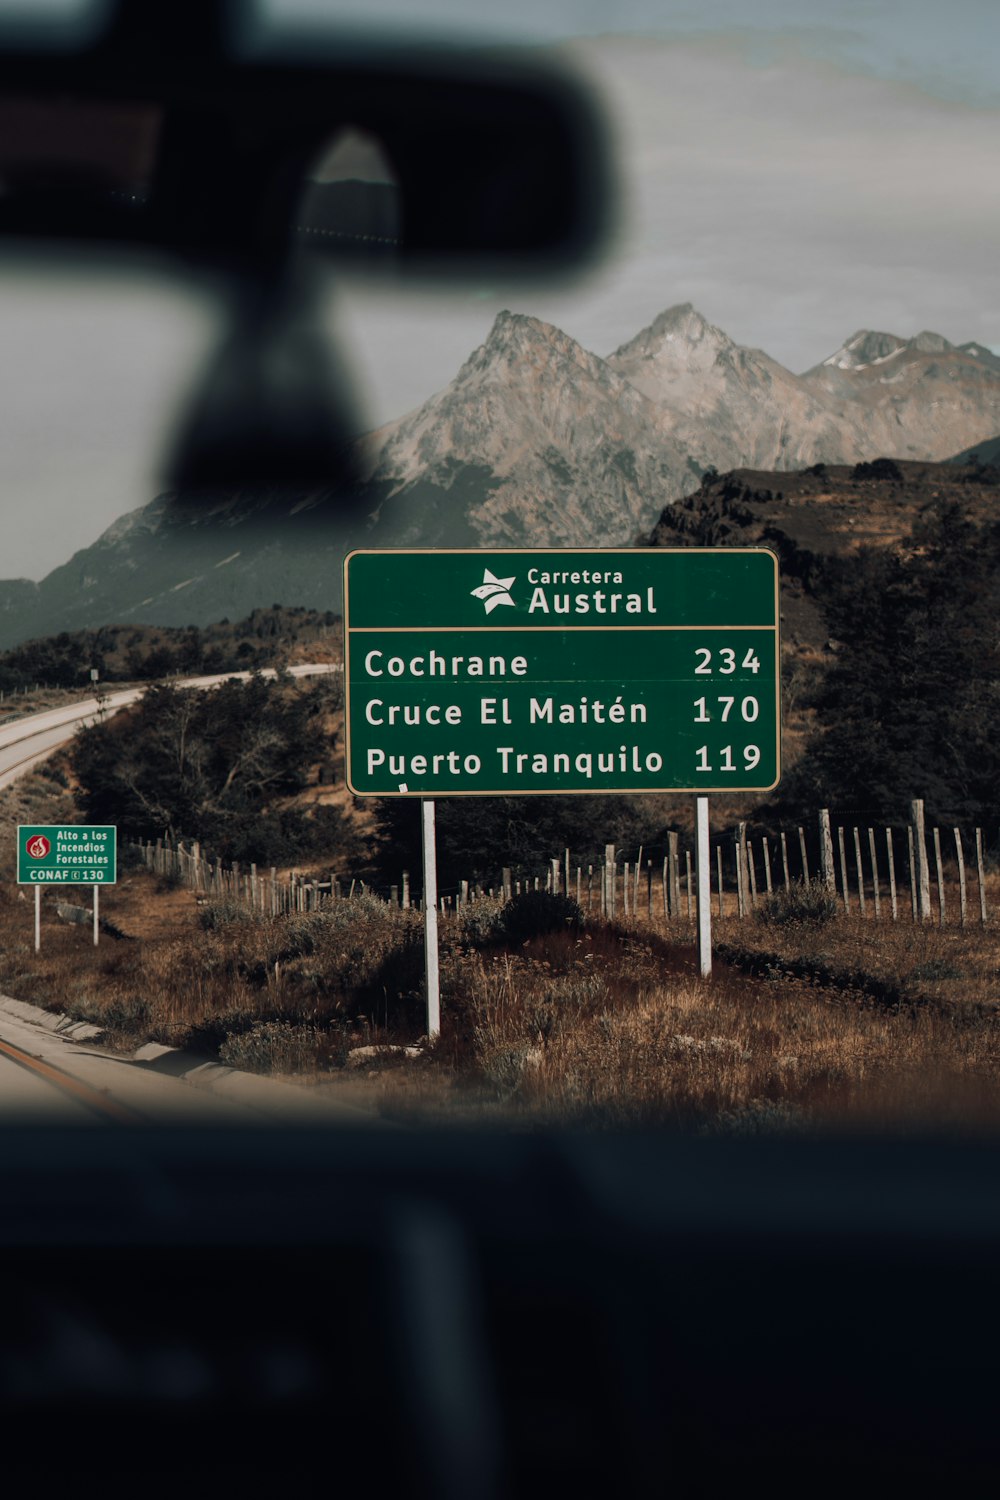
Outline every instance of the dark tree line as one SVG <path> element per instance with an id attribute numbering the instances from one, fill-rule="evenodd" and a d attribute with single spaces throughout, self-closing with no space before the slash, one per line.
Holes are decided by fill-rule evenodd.
<path id="1" fill-rule="evenodd" d="M 338 810 L 320 807 L 309 817 L 302 810 L 275 805 L 306 787 L 310 766 L 330 753 L 331 739 L 323 730 L 321 717 L 331 702 L 325 681 L 306 691 L 283 682 L 256 677 L 245 683 L 233 681 L 205 693 L 162 685 L 149 688 L 133 711 L 82 731 L 74 741 L 73 760 L 83 812 L 93 821 L 119 824 L 125 837 L 197 839 L 223 859 L 269 863 L 299 862 L 313 852 L 325 850 L 340 837 L 343 819 Z"/>
<path id="2" fill-rule="evenodd" d="M 522 872 L 537 873 L 569 845 L 573 867 L 603 861 L 605 842 L 615 842 L 619 848 L 634 849 L 644 842 L 649 851 L 663 843 L 663 828 L 639 799 L 613 795 L 439 798 L 436 802 L 437 844 L 439 884 L 448 891 L 464 878 L 498 886 L 503 865 Z M 401 870 L 420 871 L 421 859 L 419 804 L 408 799 L 381 799 L 375 803 L 375 865 L 386 882 L 398 881 Z"/>
<path id="3" fill-rule="evenodd" d="M 781 788 L 781 805 L 802 811 L 826 803 L 903 813 L 912 797 L 923 797 L 933 818 L 967 824 L 996 821 L 1000 790 L 1000 522 L 977 523 L 959 506 L 948 505 L 927 513 L 915 529 L 912 546 L 901 554 L 871 550 L 829 567 L 821 596 L 836 652 L 815 700 L 821 726 L 804 758 Z"/>

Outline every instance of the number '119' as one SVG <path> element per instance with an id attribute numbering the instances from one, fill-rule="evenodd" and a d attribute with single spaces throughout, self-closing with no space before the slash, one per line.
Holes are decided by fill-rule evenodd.
<path id="1" fill-rule="evenodd" d="M 759 764 L 761 753 L 759 747 L 752 745 L 746 745 L 742 751 L 746 771 L 751 771 Z M 720 750 L 721 760 L 719 768 L 722 772 L 734 772 L 737 768 L 733 759 L 733 749 L 732 745 L 726 745 Z M 713 768 L 708 762 L 708 746 L 701 746 L 696 752 L 698 761 L 696 769 L 699 773 L 711 772 Z"/>

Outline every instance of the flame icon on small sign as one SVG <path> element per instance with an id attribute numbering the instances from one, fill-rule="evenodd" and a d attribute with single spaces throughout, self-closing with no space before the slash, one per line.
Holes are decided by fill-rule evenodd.
<path id="1" fill-rule="evenodd" d="M 495 577 L 488 569 L 484 569 L 484 582 L 470 593 L 483 602 L 487 615 L 500 605 L 515 606 L 509 591 L 516 580 L 515 576 L 504 579 Z"/>
<path id="2" fill-rule="evenodd" d="M 51 847 L 50 841 L 44 835 L 37 835 L 28 840 L 25 850 L 32 859 L 43 859 L 49 854 Z"/>

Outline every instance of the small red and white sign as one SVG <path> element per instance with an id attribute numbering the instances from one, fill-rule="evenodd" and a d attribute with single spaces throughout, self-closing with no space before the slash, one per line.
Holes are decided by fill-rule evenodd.
<path id="1" fill-rule="evenodd" d="M 31 858 L 39 860 L 46 858 L 50 852 L 51 848 L 50 842 L 45 836 L 38 834 L 29 839 L 26 844 L 26 852 Z"/>

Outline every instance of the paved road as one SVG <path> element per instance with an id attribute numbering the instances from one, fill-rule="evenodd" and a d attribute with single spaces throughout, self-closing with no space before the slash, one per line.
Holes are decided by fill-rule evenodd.
<path id="1" fill-rule="evenodd" d="M 152 1043 L 132 1057 L 119 1057 L 102 1050 L 87 1033 L 94 1029 L 72 1025 L 67 1033 L 49 1029 L 57 1022 L 22 1003 L 0 996 L 0 1125 L 14 1120 L 83 1125 L 209 1124 L 342 1123 L 375 1123 L 371 1114 L 306 1089 L 243 1074 Z"/>
<path id="2" fill-rule="evenodd" d="M 77 1028 L 72 1034 L 51 1030 L 31 1008 L 0 995 L 0 1124 L 14 1120 L 95 1125 L 113 1123 L 125 1126 L 172 1123 L 239 1124 L 373 1121 L 369 1114 L 302 1089 L 240 1074 L 211 1063 L 200 1064 L 170 1049 L 148 1046 L 133 1058 L 119 1058 L 101 1050 Z M 28 716 L 0 728 L 0 787 L 6 786 L 72 738 L 80 726 L 94 721 L 102 706 L 92 697 L 80 703 Z M 209 689 L 233 677 L 248 680 L 250 672 L 172 680 L 181 688 Z M 136 701 L 145 689 L 128 689 L 110 694 L 102 707 L 110 714 Z M 328 664 L 303 664 L 289 669 L 298 678 L 339 669 Z"/>
<path id="3" fill-rule="evenodd" d="M 102 704 L 94 697 L 63 707 L 24 717 L 0 728 L 0 789 L 8 785 L 70 740 L 79 728 L 95 722 L 101 712 L 112 714 L 138 700 L 145 691 L 145 687 L 111 692 Z M 232 672 L 207 676 L 171 679 L 171 684 L 179 688 L 208 689 L 234 678 L 246 682 L 252 674 L 248 672 Z M 309 663 L 289 668 L 290 676 L 301 677 L 341 670 L 339 665 Z M 276 675 L 273 669 L 267 669 L 260 675 L 272 677 Z"/>

